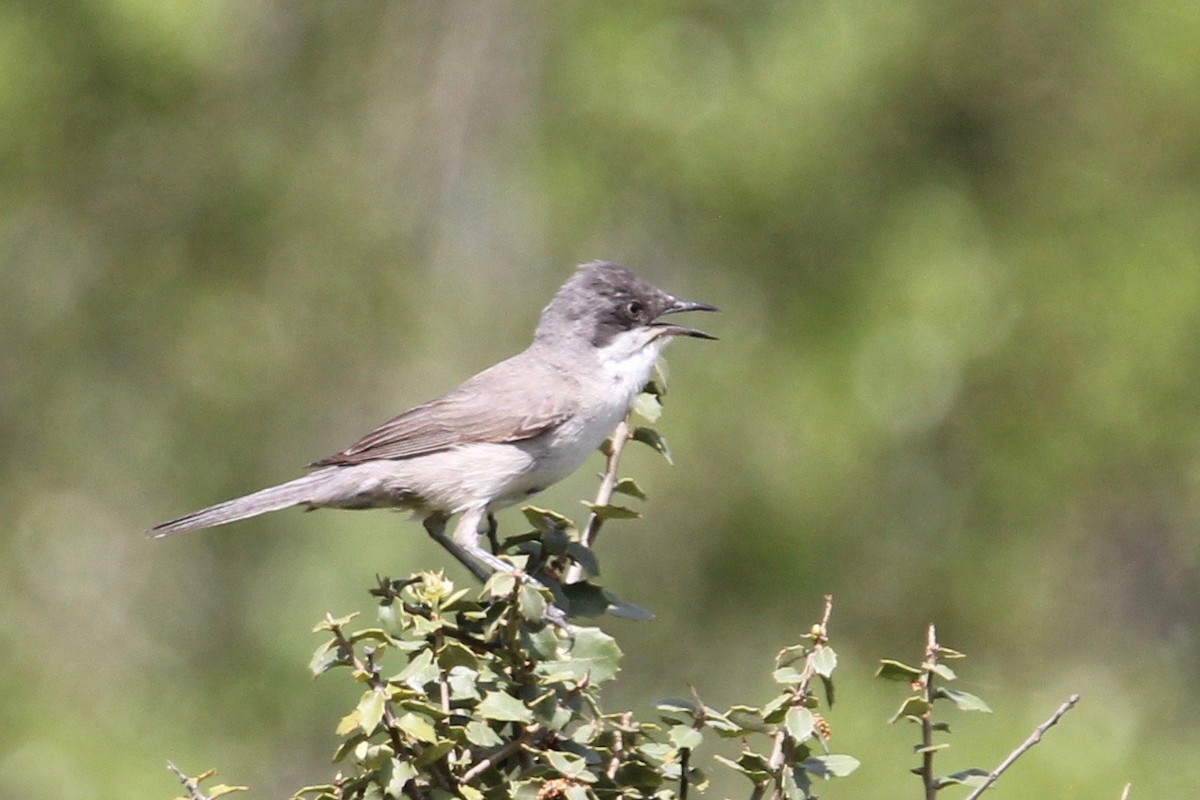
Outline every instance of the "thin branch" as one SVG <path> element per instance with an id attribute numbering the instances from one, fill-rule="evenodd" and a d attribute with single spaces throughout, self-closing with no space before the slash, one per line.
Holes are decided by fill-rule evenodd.
<path id="1" fill-rule="evenodd" d="M 541 725 L 534 724 L 522 730 L 520 734 L 491 755 L 477 763 L 459 777 L 456 782 L 460 785 L 467 785 L 473 780 L 492 766 L 505 760 L 521 747 L 524 743 L 541 731 Z"/>
<path id="2" fill-rule="evenodd" d="M 167 768 L 174 773 L 188 793 L 190 800 L 211 800 L 201 790 L 197 779 L 193 779 L 180 770 L 173 762 L 167 761 Z M 211 771 L 202 775 L 200 779 L 210 776 L 212 773 Z"/>
<path id="3" fill-rule="evenodd" d="M 934 752 L 932 708 L 937 695 L 934 688 L 934 667 L 936 667 L 940 649 L 937 641 L 935 625 L 930 624 L 928 629 L 924 668 L 925 667 L 923 697 L 928 706 L 921 718 L 922 738 L 922 763 L 920 773 L 925 789 L 926 800 L 935 800 L 939 786 L 933 770 Z"/>
<path id="4" fill-rule="evenodd" d="M 594 502 L 594 506 L 605 506 L 610 504 L 618 479 L 618 465 L 625 446 L 631 438 L 632 430 L 630 422 L 631 414 L 627 414 L 614 430 L 604 472 Z M 599 514 L 593 512 L 590 516 L 581 537 L 581 542 L 585 547 L 593 548 L 604 520 Z M 575 562 L 568 570 L 565 583 L 574 583 L 584 578 L 583 568 Z"/>
<path id="5" fill-rule="evenodd" d="M 1128 782 L 1124 787 L 1121 796 L 1120 800 L 1128 800 L 1132 784 Z"/>
<path id="6" fill-rule="evenodd" d="M 1050 718 L 1035 728 L 1032 734 L 1018 747 L 995 769 L 988 775 L 987 779 L 968 796 L 966 800 L 977 800 L 985 790 L 992 786 L 999 777 L 1003 773 L 1024 754 L 1035 745 L 1040 742 L 1044 734 L 1078 703 L 1080 698 L 1078 694 L 1073 694 L 1060 706 Z M 1127 795 L 1129 789 L 1127 785 L 1123 798 Z"/>

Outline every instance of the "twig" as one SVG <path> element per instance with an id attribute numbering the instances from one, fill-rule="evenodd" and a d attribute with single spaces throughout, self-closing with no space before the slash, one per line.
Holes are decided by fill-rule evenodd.
<path id="1" fill-rule="evenodd" d="M 935 752 L 933 748 L 933 728 L 932 710 L 936 695 L 934 687 L 934 671 L 940 650 L 937 640 L 935 626 L 931 623 L 928 628 L 924 667 L 925 667 L 923 697 L 928 706 L 921 718 L 922 738 L 922 765 L 919 772 L 924 783 L 926 800 L 935 800 L 939 786 L 933 771 L 933 763 Z"/>
<path id="2" fill-rule="evenodd" d="M 200 789 L 198 781 L 190 777 L 183 772 L 172 762 L 168 760 L 167 765 L 168 769 L 174 773 L 188 793 L 190 800 L 211 800 Z M 210 772 L 203 777 L 213 774 Z"/>
<path id="3" fill-rule="evenodd" d="M 604 472 L 594 502 L 595 506 L 605 506 L 610 504 L 618 479 L 618 465 L 625 446 L 631 438 L 630 414 L 627 414 L 614 430 Z M 593 549 L 604 519 L 594 511 L 590 516 L 581 537 L 581 545 Z M 583 569 L 578 563 L 573 563 L 567 573 L 566 583 L 574 583 L 584 578 Z"/>
<path id="4" fill-rule="evenodd" d="M 1120 800 L 1128 800 L 1132 784 L 1128 782 L 1124 787 L 1121 796 Z"/>
<path id="5" fill-rule="evenodd" d="M 460 785 L 467 785 L 474 779 L 492 766 L 501 762 L 509 757 L 527 741 L 541 731 L 541 725 L 534 724 L 522 730 L 520 734 L 491 755 L 477 763 L 459 777 L 456 782 Z"/>
<path id="6" fill-rule="evenodd" d="M 1032 734 L 1018 747 L 997 767 L 988 775 L 987 779 L 968 796 L 966 800 L 977 800 L 985 790 L 992 786 L 999 777 L 1003 773 L 1025 753 L 1040 741 L 1047 730 L 1059 722 L 1059 720 L 1077 704 L 1080 698 L 1078 694 L 1073 694 L 1060 706 L 1050 718 L 1035 728 Z M 1123 795 L 1123 800 L 1128 793 L 1128 784 Z"/>

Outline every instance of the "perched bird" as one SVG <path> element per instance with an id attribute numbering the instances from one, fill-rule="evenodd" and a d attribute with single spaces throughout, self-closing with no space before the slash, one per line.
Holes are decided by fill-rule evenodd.
<path id="1" fill-rule="evenodd" d="M 377 428 L 343 451 L 310 464 L 312 471 L 300 478 L 160 523 L 146 533 L 156 537 L 220 525 L 290 507 L 354 509 L 388 508 L 414 511 L 427 532 L 479 578 L 511 567 L 478 544 L 480 525 L 493 511 L 517 503 L 574 473 L 626 415 L 648 380 L 661 350 L 676 336 L 715 339 L 705 332 L 661 321 L 664 315 L 689 311 L 717 311 L 713 305 L 677 299 L 613 262 L 593 262 L 580 266 L 542 311 L 533 341 L 526 350 L 477 374 L 446 395 L 414 407 Z M 461 514 L 451 537 L 444 532 L 449 518 Z"/>

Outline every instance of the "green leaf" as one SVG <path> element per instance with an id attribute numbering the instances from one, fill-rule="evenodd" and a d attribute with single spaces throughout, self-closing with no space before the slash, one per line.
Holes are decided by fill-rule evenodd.
<path id="1" fill-rule="evenodd" d="M 452 700 L 480 699 L 477 685 L 479 676 L 478 671 L 467 667 L 457 666 L 450 669 L 447 675 L 447 682 L 450 689 L 450 696 Z"/>
<path id="2" fill-rule="evenodd" d="M 564 593 L 568 599 L 570 617 L 593 618 L 600 616 L 607 610 L 609 603 L 602 588 L 585 580 L 562 586 Z"/>
<path id="3" fill-rule="evenodd" d="M 389 762 L 383 776 L 385 793 L 390 797 L 400 798 L 404 796 L 403 791 L 407 784 L 419 774 L 416 768 L 410 761 L 392 758 Z"/>
<path id="4" fill-rule="evenodd" d="M 470 743 L 479 747 L 487 748 L 500 746 L 504 741 L 491 727 L 479 720 L 473 720 L 466 725 L 465 730 L 465 734 L 467 739 Z"/>
<path id="5" fill-rule="evenodd" d="M 892 659 L 883 659 L 880 664 L 875 676 L 883 679 L 910 683 L 924 674 L 922 670 Z"/>
<path id="6" fill-rule="evenodd" d="M 918 696 L 911 696 L 905 700 L 901 707 L 889 721 L 889 723 L 893 723 L 902 718 L 919 718 L 931 708 L 930 704 L 922 698 Z"/>
<path id="7" fill-rule="evenodd" d="M 637 519 L 642 516 L 640 512 L 623 506 L 608 504 L 596 504 L 585 501 L 581 503 L 586 506 L 601 519 L 606 520 L 620 520 Z"/>
<path id="8" fill-rule="evenodd" d="M 401 672 L 388 680 L 392 683 L 403 683 L 415 689 L 419 689 L 428 683 L 437 679 L 439 671 L 434 662 L 433 652 L 425 649 L 413 657 Z"/>
<path id="9" fill-rule="evenodd" d="M 565 551 L 566 555 L 580 565 L 586 573 L 588 577 L 595 577 L 600 574 L 600 570 L 597 558 L 593 550 L 579 542 L 572 541 L 567 544 Z"/>
<path id="10" fill-rule="evenodd" d="M 458 744 L 452 740 L 441 740 L 436 743 L 428 747 L 416 758 L 412 762 L 415 767 L 421 768 L 440 760 L 454 749 Z"/>
<path id="11" fill-rule="evenodd" d="M 808 656 L 808 662 L 815 673 L 826 678 L 830 678 L 837 665 L 837 656 L 834 650 L 830 647 L 826 645 L 817 645 L 812 652 Z"/>
<path id="12" fill-rule="evenodd" d="M 764 706 L 762 710 L 762 716 L 767 723 L 774 724 L 781 722 L 784 718 L 787 709 L 792 701 L 792 697 L 790 693 L 784 693 L 773 699 Z"/>
<path id="13" fill-rule="evenodd" d="M 786 666 L 775 670 L 772 674 L 772 678 L 776 683 L 785 684 L 791 684 L 800 683 L 804 678 L 803 674 L 798 670 L 790 666 Z"/>
<path id="14" fill-rule="evenodd" d="M 533 712 L 519 700 L 505 693 L 497 691 L 489 691 L 478 705 L 475 712 L 484 719 L 503 721 L 527 723 L 533 721 Z"/>
<path id="15" fill-rule="evenodd" d="M 647 445 L 661 454 L 666 459 L 668 463 L 673 464 L 673 462 L 670 451 L 665 439 L 656 430 L 646 427 L 636 427 L 631 436 L 632 439 Z"/>
<path id="16" fill-rule="evenodd" d="M 340 657 L 340 649 L 335 640 L 331 640 L 318 647 L 309 663 L 309 669 L 315 676 L 319 676 L 333 667 L 345 663 Z"/>
<path id="17" fill-rule="evenodd" d="M 948 681 L 952 681 L 956 679 L 956 675 L 952 669 L 942 664 L 934 664 L 929 666 L 930 671 Z"/>
<path id="18" fill-rule="evenodd" d="M 459 784 L 456 790 L 462 796 L 463 800 L 484 800 L 485 794 L 475 787 L 465 784 Z M 400 795 L 392 795 L 395 797 L 400 797 Z"/>
<path id="19" fill-rule="evenodd" d="M 663 410 L 663 407 L 657 396 L 643 391 L 636 399 L 633 407 L 633 411 L 653 424 L 660 418 Z"/>
<path id="20" fill-rule="evenodd" d="M 353 613 L 339 618 L 335 618 L 327 614 L 325 619 L 314 627 L 313 631 L 314 633 L 333 630 L 348 625 L 354 618 L 358 616 L 358 612 Z"/>
<path id="21" fill-rule="evenodd" d="M 641 500 L 646 500 L 647 496 L 638 483 L 633 478 L 623 478 L 618 481 L 613 490 L 614 492 L 634 497 Z"/>
<path id="22" fill-rule="evenodd" d="M 655 615 L 649 610 L 637 605 L 623 601 L 610 590 L 604 589 L 603 594 L 608 604 L 606 610 L 610 615 L 625 619 L 637 621 L 649 621 L 654 619 Z"/>
<path id="23" fill-rule="evenodd" d="M 990 707 L 980 698 L 967 692 L 955 689 L 941 687 L 936 690 L 937 697 L 944 697 L 952 701 L 959 710 L 968 711 L 977 711 L 991 713 Z"/>
<path id="24" fill-rule="evenodd" d="M 248 787 L 244 786 L 235 786 L 223 784 L 217 784 L 206 789 L 205 794 L 211 800 L 215 800 L 221 797 L 240 792 L 248 791 Z"/>
<path id="25" fill-rule="evenodd" d="M 572 778 L 580 778 L 587 769 L 586 760 L 580 756 L 573 754 L 559 751 L 547 750 L 540 754 L 549 763 L 551 767 L 565 777 Z"/>
<path id="26" fill-rule="evenodd" d="M 730 708 L 726 715 L 730 721 L 743 730 L 764 733 L 769 731 L 761 710 L 752 707 L 741 705 L 737 705 Z M 725 731 L 717 727 L 718 732 L 724 735 Z"/>
<path id="27" fill-rule="evenodd" d="M 521 585 L 518 594 L 518 609 L 525 620 L 534 623 L 542 621 L 545 617 L 547 606 L 546 600 L 539 589 L 529 581 Z"/>
<path id="28" fill-rule="evenodd" d="M 370 689 L 363 696 L 356 708 L 359 726 L 365 734 L 370 735 L 378 726 L 384 714 L 386 699 L 382 691 L 375 689 Z"/>
<path id="29" fill-rule="evenodd" d="M 784 726 L 793 739 L 799 742 L 806 740 L 815 730 L 815 717 L 809 709 L 801 707 L 793 707 L 788 710 L 784 719 Z"/>
<path id="30" fill-rule="evenodd" d="M 699 713 L 699 708 L 692 700 L 682 697 L 668 697 L 657 700 L 654 707 L 661 715 L 673 721 L 688 720 L 694 720 Z"/>
<path id="31" fill-rule="evenodd" d="M 430 722 L 423 717 L 409 711 L 396 719 L 396 726 L 401 730 L 421 742 L 430 743 L 437 741 L 438 737 L 436 731 Z"/>
<path id="32" fill-rule="evenodd" d="M 919 745 L 913 745 L 913 750 L 914 754 L 919 755 L 926 753 L 939 751 L 950 747 L 950 743 L 945 742 L 925 746 Z"/>
<path id="33" fill-rule="evenodd" d="M 523 506 L 521 511 L 529 522 L 540 531 L 555 530 L 565 530 L 574 529 L 574 522 L 569 518 L 555 511 L 534 506 Z"/>
<path id="34" fill-rule="evenodd" d="M 506 598 L 511 596 L 515 590 L 517 577 L 513 572 L 501 571 L 497 571 L 491 575 L 485 584 L 485 589 L 491 598 Z"/>
<path id="35" fill-rule="evenodd" d="M 859 760 L 849 755 L 836 754 L 811 757 L 802 762 L 801 766 L 813 774 L 823 778 L 848 776 L 856 770 L 860 764 Z"/>
<path id="36" fill-rule="evenodd" d="M 668 732 L 668 737 L 674 746 L 681 749 L 685 748 L 692 749 L 697 747 L 702 743 L 703 739 L 701 732 L 687 725 L 674 725 Z"/>
<path id="37" fill-rule="evenodd" d="M 966 786 L 970 788 L 977 788 L 985 783 L 990 774 L 988 771 L 977 768 L 970 768 L 938 779 L 938 785 L 956 784 Z"/>
<path id="38" fill-rule="evenodd" d="M 614 639 L 596 628 L 578 628 L 576 632 L 575 641 L 565 661 L 538 664 L 537 668 L 538 674 L 566 674 L 580 681 L 587 678 L 593 683 L 601 683 L 612 679 L 619 670 L 619 662 L 622 654 Z"/>

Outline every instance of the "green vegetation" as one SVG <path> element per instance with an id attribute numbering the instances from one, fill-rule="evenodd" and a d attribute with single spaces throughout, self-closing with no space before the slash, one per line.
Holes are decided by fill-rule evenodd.
<path id="1" fill-rule="evenodd" d="M 837 597 L 837 749 L 862 761 L 854 775 L 821 786 L 825 796 L 881 797 L 916 791 L 909 724 L 882 725 L 905 697 L 870 673 L 882 657 L 908 655 L 927 624 L 972 659 L 952 687 L 986 698 L 994 714 L 959 714 L 935 775 L 992 767 L 1074 692 L 1085 699 L 987 795 L 1119 798 L 1190 796 L 1200 783 L 1200 669 L 1200 435 L 1200 338 L 1200 8 L 1191 3 L 722 3 L 325 3 L 11 0 L 0 5 L 0 566 L 0 797 L 162 797 L 174 789 L 165 758 L 193 773 L 207 766 L 269 798 L 329 779 L 330 729 L 351 703 L 338 680 L 309 681 L 301 668 L 313 620 L 357 608 L 372 577 L 446 568 L 460 590 L 468 585 L 414 524 L 389 513 L 286 513 L 168 542 L 146 542 L 139 532 L 160 519 L 285 479 L 382 421 L 525 346 L 539 309 L 577 261 L 620 260 L 666 288 L 722 306 L 713 348 L 672 349 L 673 395 L 662 425 L 678 467 L 642 446 L 626 455 L 638 489 L 608 503 L 645 514 L 600 539 L 605 589 L 656 620 L 603 619 L 626 656 L 603 706 L 653 719 L 653 701 L 690 685 L 715 710 L 771 695 L 770 658 L 806 630 L 825 593 Z M 594 465 L 537 501 L 561 511 L 592 495 Z M 741 796 L 740 775 L 713 769 L 708 797 Z M 527 529 L 521 514 L 500 514 L 502 536 Z"/>

